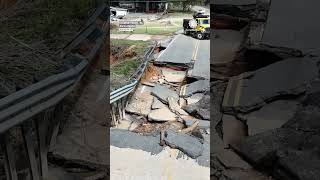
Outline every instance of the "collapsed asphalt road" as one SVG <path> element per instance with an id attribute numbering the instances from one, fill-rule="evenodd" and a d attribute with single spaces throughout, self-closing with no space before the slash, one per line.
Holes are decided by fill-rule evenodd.
<path id="1" fill-rule="evenodd" d="M 313 50 L 317 49 L 314 40 L 310 41 L 310 33 L 304 33 L 300 30 L 303 25 L 296 26 L 296 16 L 301 16 L 295 9 L 300 6 L 299 12 L 307 12 L 304 17 L 319 11 L 310 11 L 303 8 L 302 2 L 272 1 L 267 21 L 259 21 L 266 33 L 257 32 L 256 29 L 249 29 L 249 36 L 245 34 L 243 30 L 237 31 L 227 29 L 214 31 L 220 35 L 215 37 L 213 49 L 214 54 L 211 58 L 211 72 L 213 76 L 211 83 L 211 124 L 214 130 L 211 135 L 212 152 L 211 157 L 211 176 L 215 179 L 245 180 L 249 179 L 316 180 L 320 178 L 319 135 L 319 83 L 320 57 Z M 284 13 L 283 6 L 287 8 L 289 13 L 279 19 L 287 19 L 280 22 L 276 17 Z M 253 28 L 256 23 L 254 19 L 247 27 Z M 239 39 L 231 34 L 242 34 L 243 39 Z M 316 30 L 318 25 L 312 25 L 311 31 Z M 297 39 L 292 39 L 291 34 L 297 34 Z M 236 49 L 233 44 L 240 44 Z M 254 41 L 249 37 L 256 37 Z M 279 29 L 283 26 L 287 26 L 283 29 Z"/>
<path id="2" fill-rule="evenodd" d="M 166 148 L 174 149 L 178 150 L 179 154 L 178 158 L 187 158 L 191 161 L 196 160 L 198 166 L 208 169 L 210 165 L 209 157 L 210 147 L 209 133 L 210 123 L 210 117 L 209 110 L 210 106 L 209 85 L 209 47 L 210 49 L 209 40 L 199 40 L 180 34 L 159 44 L 164 50 L 155 55 L 156 59 L 148 65 L 139 85 L 133 95 L 126 108 L 126 115 L 120 120 L 118 125 L 111 130 L 111 146 L 122 148 L 127 148 L 141 150 L 154 154 L 158 154 Z M 209 170 L 207 176 L 209 180 Z M 166 173 L 165 176 L 170 176 Z M 163 166 L 160 168 L 167 168 Z"/>

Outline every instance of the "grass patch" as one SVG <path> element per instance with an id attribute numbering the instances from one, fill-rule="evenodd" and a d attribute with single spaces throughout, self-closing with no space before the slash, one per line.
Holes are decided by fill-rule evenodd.
<path id="1" fill-rule="evenodd" d="M 111 70 L 111 74 L 112 76 L 123 75 L 127 77 L 128 77 L 133 74 L 136 69 L 138 68 L 141 63 L 141 61 L 135 58 L 132 59 L 124 61 L 119 64 L 115 65 Z"/>
<path id="2" fill-rule="evenodd" d="M 133 46 L 135 46 L 134 50 L 137 54 L 139 56 L 144 55 L 145 52 L 149 46 L 149 43 L 145 41 L 139 41 L 141 40 L 134 41 L 136 40 L 117 39 L 112 39 L 111 42 L 111 46 L 127 46 L 127 47 L 135 45 Z"/>
<path id="3" fill-rule="evenodd" d="M 0 28 L 1 32 L 9 32 L 13 36 L 27 43 L 35 41 L 51 39 L 57 38 L 61 41 L 60 37 L 67 34 L 73 36 L 85 22 L 89 15 L 89 11 L 90 13 L 96 5 L 95 0 L 37 0 L 28 3 L 28 8 L 21 7 L 21 10 L 14 15 L 3 22 Z"/>

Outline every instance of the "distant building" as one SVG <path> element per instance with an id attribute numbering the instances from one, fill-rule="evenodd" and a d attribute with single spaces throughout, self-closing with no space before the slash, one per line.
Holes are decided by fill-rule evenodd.
<path id="1" fill-rule="evenodd" d="M 153 13 L 160 12 L 166 9 L 168 1 L 169 0 L 110 0 L 111 6 L 122 7 L 120 8 L 125 8 L 132 12 L 142 12 Z"/>

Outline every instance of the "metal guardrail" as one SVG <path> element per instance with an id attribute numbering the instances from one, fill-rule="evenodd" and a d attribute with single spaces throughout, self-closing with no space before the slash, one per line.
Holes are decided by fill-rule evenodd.
<path id="1" fill-rule="evenodd" d="M 111 104 L 124 97 L 130 94 L 135 88 L 144 72 L 146 68 L 149 61 L 150 57 L 155 49 L 157 44 L 155 43 L 152 47 L 148 49 L 144 56 L 144 61 L 139 67 L 137 71 L 131 75 L 130 79 L 132 79 L 132 81 L 131 83 L 120 88 L 110 93 L 110 104 Z"/>
<path id="2" fill-rule="evenodd" d="M 109 25 L 108 7 L 104 5 L 98 8 L 90 19 L 83 30 L 75 36 L 73 40 L 61 51 L 60 56 L 66 62 L 72 59 L 80 63 L 70 68 L 65 72 L 51 76 L 26 88 L 16 92 L 4 98 L 0 99 L 0 143 L 4 157 L 4 163 L 6 179 L 11 180 L 18 180 L 18 170 L 16 167 L 16 160 L 12 139 L 9 132 L 14 128 L 18 128 L 22 133 L 24 145 L 27 153 L 29 171 L 33 180 L 48 179 L 48 164 L 47 159 L 48 147 L 56 131 L 59 127 L 59 121 L 52 117 L 60 112 L 62 106 L 58 105 L 74 88 L 85 73 L 101 46 L 106 36 L 107 25 Z M 92 44 L 91 48 L 82 55 L 78 54 L 74 54 L 70 51 L 77 51 L 82 44 L 88 42 Z M 98 17 L 100 21 L 97 23 Z M 101 19 L 103 23 L 101 25 Z M 83 53 L 79 51 L 78 53 Z"/>

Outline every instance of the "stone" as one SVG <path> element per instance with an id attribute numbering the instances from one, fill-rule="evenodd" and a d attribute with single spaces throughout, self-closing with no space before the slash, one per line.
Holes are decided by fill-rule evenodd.
<path id="1" fill-rule="evenodd" d="M 320 108 L 320 81 L 316 81 L 316 82 L 311 83 L 311 87 L 310 88 L 307 92 L 307 96 L 304 100 L 302 104 L 305 106 L 314 106 Z"/>
<path id="2" fill-rule="evenodd" d="M 191 115 L 192 115 L 201 119 L 205 120 L 209 120 L 210 118 L 210 96 L 207 92 L 207 94 L 203 96 L 203 97 L 199 102 L 183 107 L 184 110 Z"/>
<path id="3" fill-rule="evenodd" d="M 187 103 L 188 105 L 196 103 L 202 99 L 203 95 L 202 93 L 198 93 L 194 94 L 191 96 L 187 98 Z"/>
<path id="4" fill-rule="evenodd" d="M 258 110 L 245 115 L 245 119 L 247 123 L 248 129 L 248 134 L 249 136 L 261 133 L 266 131 L 275 129 L 279 128 L 287 122 L 294 116 L 296 111 L 297 111 L 299 105 L 299 101 L 289 100 L 280 100 L 266 105 L 260 109 Z"/>
<path id="5" fill-rule="evenodd" d="M 175 83 L 181 83 L 183 81 L 186 76 L 186 72 L 184 71 L 179 71 L 173 70 L 166 68 L 162 68 L 161 70 L 165 80 L 168 82 Z"/>
<path id="6" fill-rule="evenodd" d="M 179 133 L 173 130 L 167 130 L 165 133 L 165 135 L 164 140 L 166 144 L 172 148 L 174 148 L 178 149 L 187 155 L 192 158 L 196 158 L 200 156 L 202 153 L 204 149 L 203 145 L 202 144 L 198 139 L 187 134 Z"/>
<path id="7" fill-rule="evenodd" d="M 127 106 L 125 110 L 128 112 L 139 115 L 146 116 L 150 113 L 152 104 L 153 102 L 153 96 L 151 95 L 152 87 L 141 85 L 143 86 L 139 86 L 132 97 L 130 102 Z"/>
<path id="8" fill-rule="evenodd" d="M 223 115 L 222 120 L 223 136 L 223 140 L 226 146 L 231 145 L 237 147 L 244 141 L 247 135 L 247 129 L 244 123 L 237 119 L 233 116 L 229 115 Z"/>
<path id="9" fill-rule="evenodd" d="M 189 84 L 183 85 L 181 88 L 180 92 L 180 96 L 184 97 L 188 97 L 191 96 L 196 93 L 200 93 L 208 91 L 210 87 L 209 80 L 199 80 Z"/>
<path id="10" fill-rule="evenodd" d="M 167 99 L 168 97 L 172 97 L 177 100 L 178 102 L 179 98 L 178 94 L 174 91 L 170 89 L 165 86 L 160 85 L 156 85 L 153 89 L 152 91 L 152 95 L 153 95 L 158 98 L 158 99 L 164 103 L 168 104 Z"/>
<path id="11" fill-rule="evenodd" d="M 124 130 L 114 129 L 110 129 L 110 145 L 115 146 L 121 148 L 127 148 L 143 150 L 144 151 L 149 152 L 152 154 L 157 154 L 161 152 L 163 148 L 159 145 L 160 136 L 147 136 L 139 135 L 139 134 Z"/>
<path id="12" fill-rule="evenodd" d="M 268 176 L 256 171 L 252 169 L 248 170 L 234 169 L 229 169 L 225 171 L 224 174 L 228 179 L 235 180 L 272 180 L 272 178 L 268 177 Z"/>
<path id="13" fill-rule="evenodd" d="M 151 107 L 152 110 L 159 109 L 166 107 L 165 103 L 164 105 L 160 100 L 157 99 L 159 98 L 154 97 L 153 99 L 153 103 Z"/>
<path id="14" fill-rule="evenodd" d="M 170 121 L 175 121 L 177 118 L 177 116 L 173 113 L 171 111 L 168 107 L 162 107 L 164 108 L 153 110 L 151 111 L 148 116 L 148 120 L 151 121 L 163 122 Z"/>
<path id="15" fill-rule="evenodd" d="M 167 102 L 168 100 L 170 110 L 174 113 L 181 115 L 188 115 L 188 113 L 187 113 L 182 109 L 181 108 L 177 102 L 173 97 L 168 97 Z"/>

